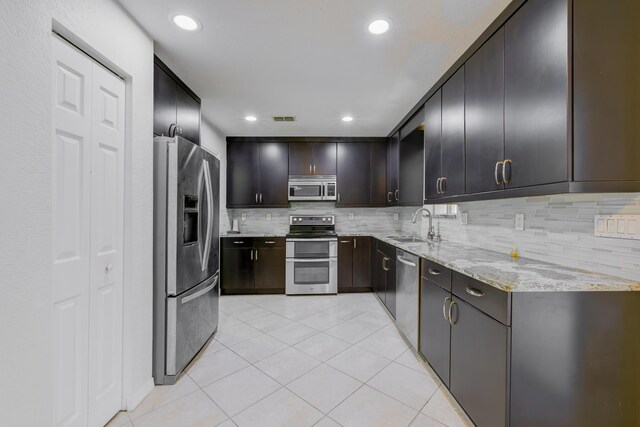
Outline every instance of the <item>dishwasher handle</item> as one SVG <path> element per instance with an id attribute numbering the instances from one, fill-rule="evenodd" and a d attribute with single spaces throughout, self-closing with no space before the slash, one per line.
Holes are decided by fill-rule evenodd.
<path id="1" fill-rule="evenodd" d="M 414 268 L 417 267 L 417 264 L 409 261 L 404 258 L 400 256 L 397 256 L 397 261 L 398 261 L 403 264 L 407 265 Z"/>

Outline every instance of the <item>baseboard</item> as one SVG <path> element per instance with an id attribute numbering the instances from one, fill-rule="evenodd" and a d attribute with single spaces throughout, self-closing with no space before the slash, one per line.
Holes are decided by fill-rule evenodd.
<path id="1" fill-rule="evenodd" d="M 127 400 L 127 406 L 126 411 L 133 411 L 143 400 L 153 389 L 155 386 L 154 381 L 151 376 L 145 383 L 145 384 L 136 391 L 131 394 Z"/>

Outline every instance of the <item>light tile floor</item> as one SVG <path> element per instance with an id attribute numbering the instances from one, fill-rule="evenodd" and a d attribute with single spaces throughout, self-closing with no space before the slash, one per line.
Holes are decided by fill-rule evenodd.
<path id="1" fill-rule="evenodd" d="M 433 372 L 406 343 L 379 302 L 373 294 L 341 294 L 334 296 L 303 296 L 289 297 L 282 295 L 223 296 L 220 301 L 220 320 L 218 332 L 185 371 L 174 386 L 158 386 L 133 412 L 121 412 L 109 423 L 109 427 L 131 426 L 178 427 L 196 426 L 249 427 L 309 426 L 380 427 L 455 427 L 472 425 Z"/>

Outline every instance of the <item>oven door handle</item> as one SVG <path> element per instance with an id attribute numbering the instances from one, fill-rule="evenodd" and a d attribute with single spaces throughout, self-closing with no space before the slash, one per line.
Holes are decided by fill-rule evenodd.
<path id="1" fill-rule="evenodd" d="M 286 261 L 289 262 L 300 262 L 304 263 L 321 262 L 333 262 L 331 263 L 337 262 L 337 258 L 328 258 L 308 259 L 303 259 L 287 258 Z"/>

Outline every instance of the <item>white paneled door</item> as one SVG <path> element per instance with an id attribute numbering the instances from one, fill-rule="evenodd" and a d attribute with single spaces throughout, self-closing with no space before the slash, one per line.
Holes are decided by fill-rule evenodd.
<path id="1" fill-rule="evenodd" d="M 122 355 L 124 172 L 124 110 L 125 85 L 123 81 L 87 56 L 58 37 L 53 35 L 53 198 L 53 368 L 53 425 L 58 426 L 102 426 L 121 408 L 122 388 Z"/>

